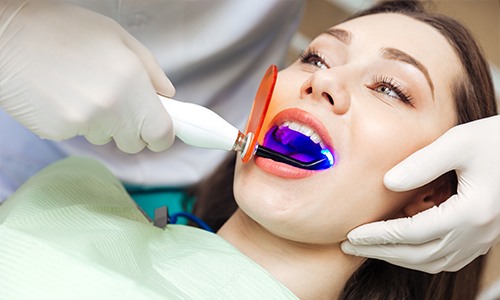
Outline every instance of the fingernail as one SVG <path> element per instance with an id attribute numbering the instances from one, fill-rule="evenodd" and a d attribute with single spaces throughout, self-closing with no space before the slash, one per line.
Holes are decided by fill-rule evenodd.
<path id="1" fill-rule="evenodd" d="M 352 255 L 356 255 L 357 254 L 355 250 L 352 246 L 349 241 L 345 241 L 341 243 L 341 248 L 344 253 Z"/>

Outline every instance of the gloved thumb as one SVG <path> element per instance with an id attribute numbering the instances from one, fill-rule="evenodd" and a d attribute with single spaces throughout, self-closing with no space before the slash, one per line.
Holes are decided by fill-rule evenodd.
<path id="1" fill-rule="evenodd" d="M 137 56 L 141 61 L 147 72 L 156 92 L 161 95 L 172 98 L 175 94 L 175 89 L 172 83 L 167 77 L 159 65 L 157 61 L 151 52 L 147 48 L 134 38 L 127 34 L 127 38 L 124 38 L 124 42 L 128 48 L 135 52 Z"/>
<path id="2" fill-rule="evenodd" d="M 386 187 L 394 191 L 404 191 L 413 189 L 424 185 L 439 177 L 441 175 L 451 170 L 458 168 L 461 161 L 464 161 L 464 153 L 459 145 L 461 145 L 460 141 L 466 137 L 455 134 L 455 128 L 452 128 L 442 136 L 432 143 L 411 155 L 387 172 L 384 177 L 384 183 Z"/>

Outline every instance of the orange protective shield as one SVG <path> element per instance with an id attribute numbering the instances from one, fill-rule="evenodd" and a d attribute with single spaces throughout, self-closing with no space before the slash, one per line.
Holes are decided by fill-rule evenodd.
<path id="1" fill-rule="evenodd" d="M 246 134 L 252 132 L 254 135 L 250 141 L 247 141 L 248 145 L 248 149 L 242 159 L 244 163 L 248 162 L 251 158 L 255 150 L 256 144 L 265 118 L 273 92 L 277 78 L 278 71 L 277 66 L 271 65 L 267 70 L 261 82 L 253 103 L 252 109 L 250 113 L 246 128 Z"/>

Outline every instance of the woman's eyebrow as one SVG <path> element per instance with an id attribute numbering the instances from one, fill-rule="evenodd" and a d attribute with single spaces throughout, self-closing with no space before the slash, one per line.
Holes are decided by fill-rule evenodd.
<path id="1" fill-rule="evenodd" d="M 415 67 L 422 72 L 426 79 L 430 87 L 433 96 L 434 98 L 434 86 L 428 71 L 426 67 L 416 59 L 410 55 L 405 52 L 395 48 L 382 48 L 380 54 L 382 58 L 404 62 L 409 64 Z M 337 39 L 348 46 L 351 42 L 351 32 L 343 29 L 337 28 L 330 28 L 323 33 L 331 36 Z"/>
<path id="2" fill-rule="evenodd" d="M 415 67 L 422 72 L 426 79 L 430 87 L 433 97 L 434 95 L 434 86 L 432 81 L 430 78 L 429 73 L 426 67 L 416 59 L 405 52 L 398 49 L 392 48 L 382 48 L 380 55 L 382 58 L 399 61 L 407 63 Z"/>
<path id="3" fill-rule="evenodd" d="M 342 42 L 347 45 L 349 45 L 351 41 L 351 33 L 348 31 L 342 29 L 336 28 L 330 28 L 323 33 L 334 37 Z"/>

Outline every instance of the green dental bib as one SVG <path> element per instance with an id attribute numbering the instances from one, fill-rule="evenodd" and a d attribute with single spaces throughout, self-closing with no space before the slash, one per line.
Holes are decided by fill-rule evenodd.
<path id="1" fill-rule="evenodd" d="M 298 299 L 289 290 L 258 265 L 217 235 L 195 228 L 179 225 L 168 225 L 165 230 L 154 227 L 140 212 L 119 181 L 101 164 L 91 159 L 73 157 L 53 164 L 30 179 L 0 207 L 0 299 L 87 299 L 121 299 Z"/>

